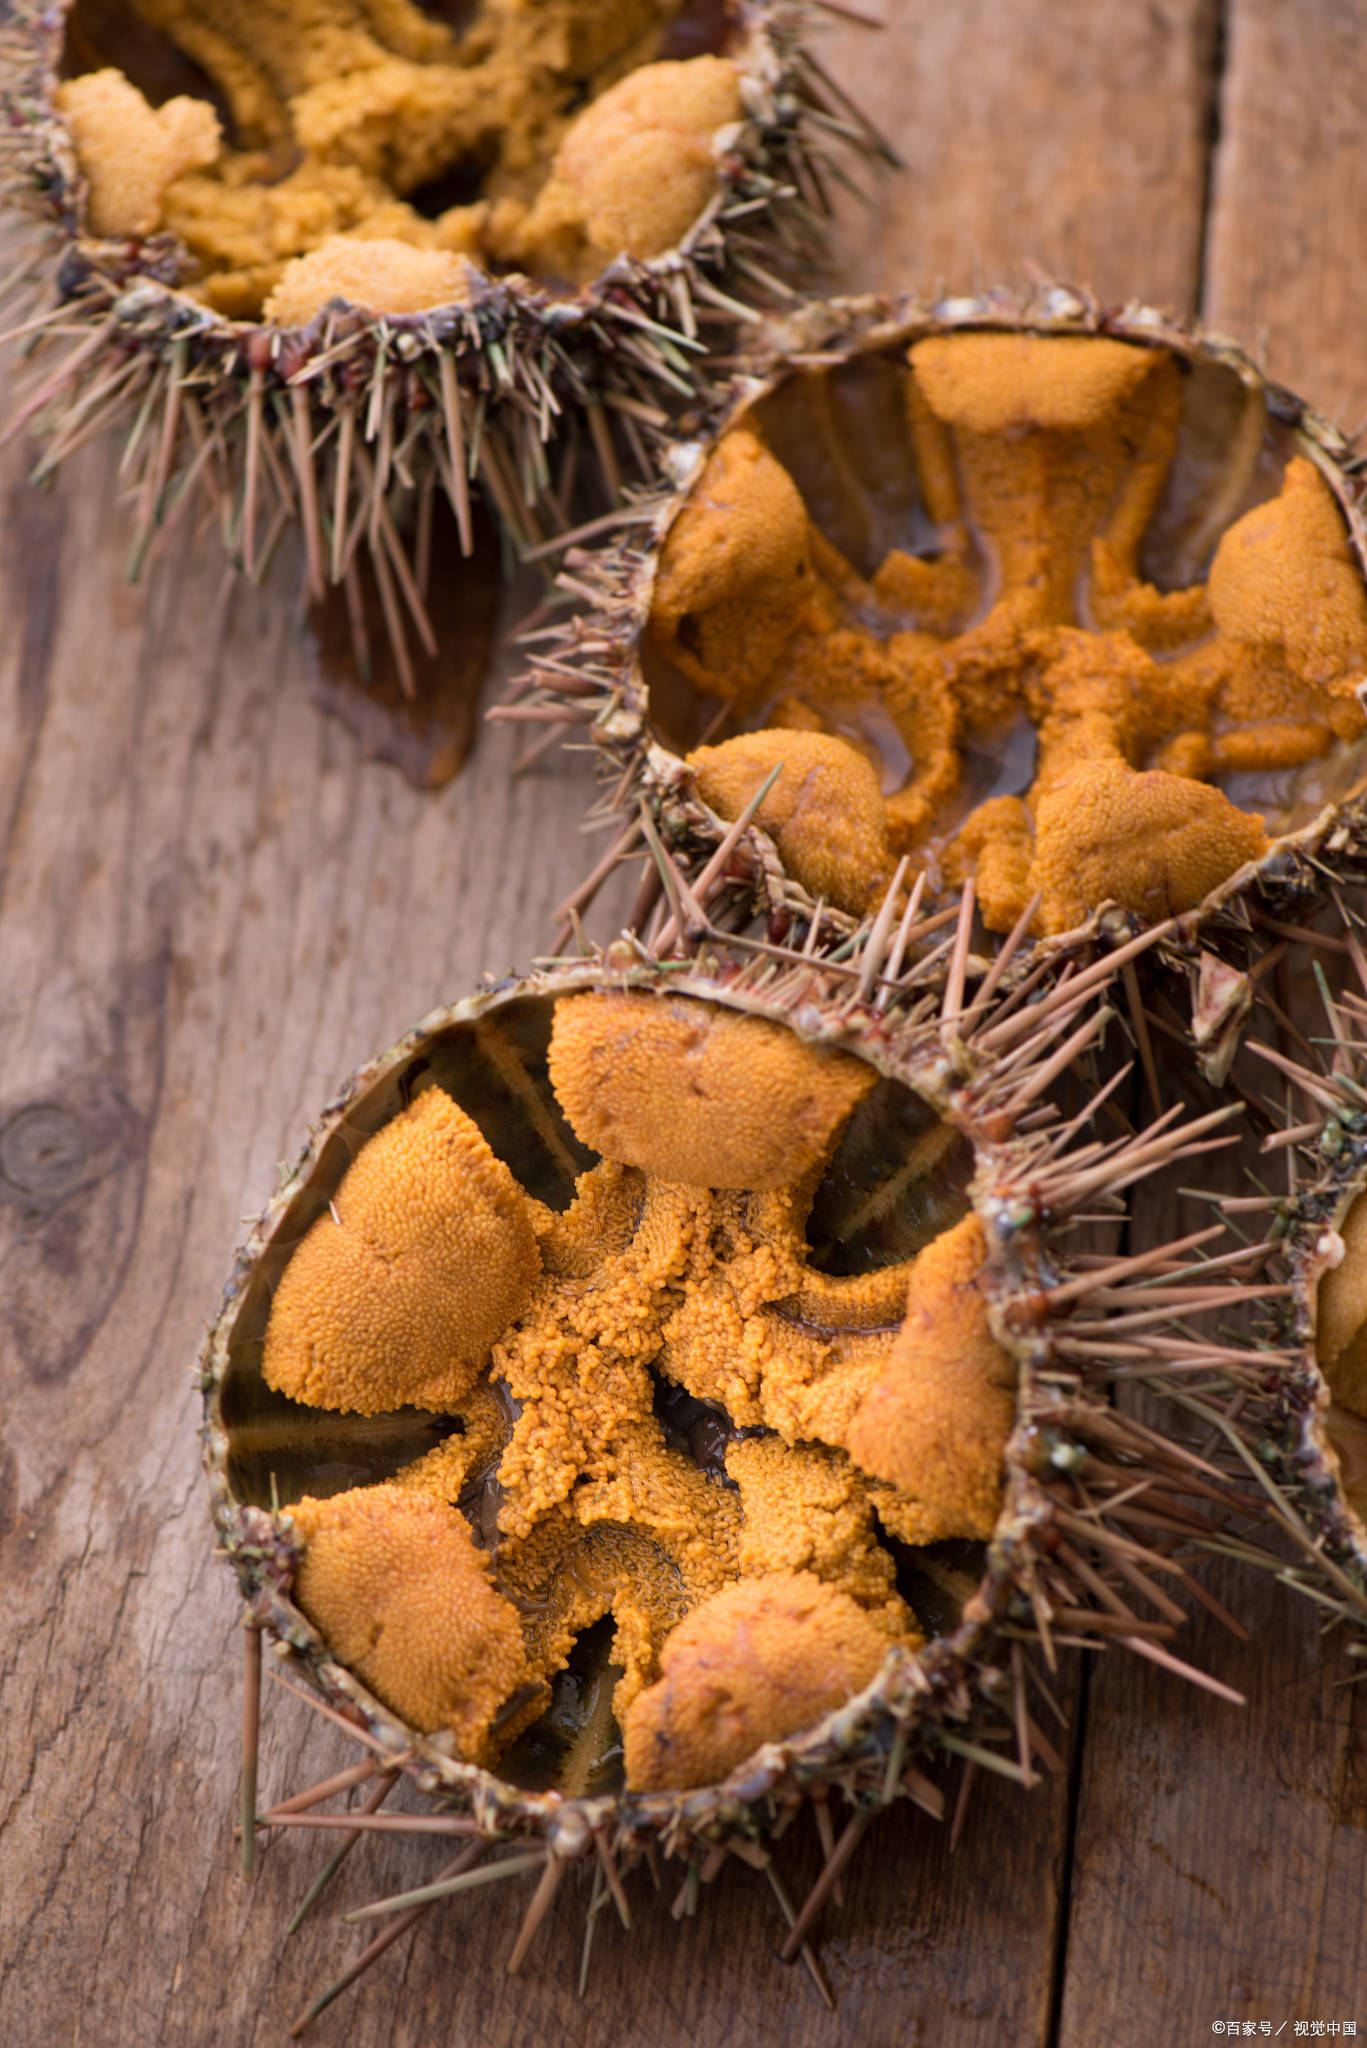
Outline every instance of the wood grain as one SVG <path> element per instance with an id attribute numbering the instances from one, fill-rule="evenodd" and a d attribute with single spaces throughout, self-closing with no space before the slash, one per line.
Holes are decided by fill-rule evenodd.
<path id="1" fill-rule="evenodd" d="M 517 781 L 507 733 L 485 735 L 474 768 L 439 796 L 418 796 L 315 709 L 292 561 L 261 591 L 225 586 L 215 551 L 178 535 L 143 590 L 122 582 L 125 539 L 108 450 L 90 450 L 47 496 L 27 490 L 18 452 L 0 466 L 0 1330 L 0 1568 L 8 1623 L 0 1649 L 0 2039 L 7 2044 L 279 2044 L 287 2021 L 363 1944 L 339 1912 L 426 1876 L 443 1858 L 433 1844 L 368 1843 L 346 1865 L 329 1902 L 288 1942 L 282 1929 L 326 1852 L 309 1838 L 277 1839 L 250 1887 L 235 1872 L 239 1633 L 229 1577 L 210 1552 L 189 1368 L 239 1231 L 335 1082 L 434 1003 L 531 956 L 581 851 L 575 837 L 590 781 L 574 758 Z M 313 2038 L 365 2048 L 569 2042 L 959 2048 L 1196 2041 L 1241 1996 L 1347 1997 L 1363 1975 L 1357 1935 L 1364 1774 L 1349 1745 L 1361 1693 L 1337 1691 L 1304 1612 L 1245 1587 L 1233 1598 L 1271 1634 L 1221 1667 L 1253 1700 L 1244 1720 L 1155 1675 L 1110 1663 L 1093 1683 L 1074 1814 L 1062 1779 L 1024 1798 L 996 1781 L 977 1786 L 962 1848 L 915 1812 L 880 1821 L 822 1946 L 839 2009 L 827 2015 L 802 1971 L 772 1962 L 780 1915 L 764 1878 L 730 1869 L 681 1928 L 641 1879 L 633 1935 L 602 1915 L 585 2001 L 576 1998 L 581 1916 L 566 1899 L 518 1979 L 502 1973 L 521 1907 L 499 1887 L 435 1912 L 317 2024 Z M 1105 291 L 1195 308 L 1226 326 L 1268 325 L 1274 369 L 1313 385 L 1329 410 L 1362 406 L 1359 287 L 1332 247 L 1331 211 L 1367 177 L 1352 122 L 1367 42 L 1348 7 L 1231 8 L 1212 216 L 1205 218 L 1217 19 L 1210 4 L 1016 6 L 1013 0 L 890 0 L 887 33 L 832 27 L 824 59 L 896 135 L 908 174 L 879 182 L 872 214 L 843 211 L 839 284 L 964 288 L 1039 263 Z M 268 1687 L 261 1775 L 269 1792 L 322 1778 L 347 1752 L 308 1708 Z M 796 1895 L 817 1867 L 806 1821 L 780 1846 L 779 1867 Z M 1333 179 L 1311 148 L 1329 105 Z"/>
<path id="2" fill-rule="evenodd" d="M 1350 0 L 1304 0 L 1282 7 L 1259 0 L 1230 0 L 1226 29 L 1226 68 L 1220 96 L 1202 311 L 1206 321 L 1265 353 L 1268 369 L 1349 432 L 1367 424 L 1367 382 L 1360 343 L 1365 291 L 1355 236 L 1367 206 L 1367 157 L 1360 116 L 1367 85 L 1367 44 L 1361 10 Z"/>
<path id="3" fill-rule="evenodd" d="M 1363 1770 L 1367 1703 L 1339 1646 L 1319 1641 L 1315 1616 L 1305 1602 L 1230 1573 L 1209 1579 L 1212 1588 L 1256 1634 L 1251 1645 L 1236 1644 L 1212 1617 L 1204 1617 L 1184 1631 L 1180 1652 L 1247 1695 L 1246 1708 L 1231 1707 L 1151 1667 L 1099 1670 L 1090 1690 L 1059 2048 L 1205 2039 L 1215 2020 L 1358 2020 L 1366 2029 L 1367 1948 L 1360 1908 L 1367 1877 L 1367 1790 Z"/>
<path id="4" fill-rule="evenodd" d="M 876 182 L 872 209 L 842 208 L 841 278 L 846 288 L 958 293 L 1021 280 L 1029 265 L 1120 303 L 1135 296 L 1179 313 L 1194 310 L 1199 290 L 1206 156 L 1214 89 L 1215 7 L 1206 0 L 1163 0 L 1141 7 L 1067 0 L 1050 7 L 972 0 L 950 8 L 888 0 L 883 34 L 840 35 L 841 77 L 896 148 L 906 169 Z"/>

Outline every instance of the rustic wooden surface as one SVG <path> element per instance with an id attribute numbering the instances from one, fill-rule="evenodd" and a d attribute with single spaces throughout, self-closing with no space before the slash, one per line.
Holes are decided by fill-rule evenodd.
<path id="1" fill-rule="evenodd" d="M 253 1886 L 235 1874 L 239 1635 L 229 1578 L 210 1553 L 189 1368 L 240 1227 L 337 1078 L 439 1000 L 532 955 L 579 853 L 574 836 L 588 781 L 565 767 L 514 781 L 507 735 L 486 738 L 475 769 L 438 797 L 418 797 L 313 709 L 289 563 L 263 592 L 223 588 L 218 560 L 178 544 L 139 590 L 121 581 L 126 538 L 106 450 L 90 450 L 47 496 L 27 489 L 22 451 L 4 462 L 0 554 L 0 1577 L 7 1621 L 0 1644 L 0 2040 L 7 2044 L 278 2044 L 293 2014 L 362 1944 L 336 1913 L 437 1867 L 438 1845 L 376 1843 L 353 1856 L 325 1909 L 288 1942 L 282 1930 L 324 1852 L 296 1836 L 272 1847 Z M 772 1960 L 781 1922 L 765 1882 L 733 1867 L 682 1927 L 644 1890 L 630 1937 L 603 1914 L 586 1998 L 575 1997 L 580 1917 L 565 1902 L 519 1979 L 501 1969 L 521 1906 L 489 1892 L 433 1914 L 316 2025 L 312 2039 L 364 2048 L 639 2042 L 870 2048 L 1172 2048 L 1213 2038 L 1215 2022 L 1367 2021 L 1362 1899 L 1367 1867 L 1367 1702 L 1344 1657 L 1276 1587 L 1236 1582 L 1219 1590 L 1259 1635 L 1246 1649 L 1198 1621 L 1188 1646 L 1249 1695 L 1239 1712 L 1146 1668 L 1105 1662 L 1076 1696 L 1073 1771 L 1025 1797 L 1002 1783 L 979 1787 L 960 1849 L 916 1812 L 878 1823 L 823 1947 L 839 2008 L 827 2014 L 802 1971 Z M 1348 426 L 1367 418 L 1367 269 L 1356 243 L 1367 194 L 1367 19 L 1353 0 L 1056 0 L 887 1 L 884 35 L 833 25 L 824 56 L 899 144 L 909 171 L 841 215 L 840 281 L 959 290 L 1038 267 L 1206 318 L 1266 350 L 1269 366 Z M 262 1768 L 267 1790 L 298 1786 L 336 1766 L 341 1738 L 268 1686 Z M 784 1880 L 800 1893 L 818 1864 L 806 1822 L 782 1850 Z"/>

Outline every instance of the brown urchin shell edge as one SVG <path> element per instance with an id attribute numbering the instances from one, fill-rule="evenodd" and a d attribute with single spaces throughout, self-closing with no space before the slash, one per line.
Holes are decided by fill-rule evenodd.
<path id="1" fill-rule="evenodd" d="M 1283 1285 L 1273 1291 L 1272 1340 L 1282 1357 L 1256 1384 L 1255 1398 L 1225 1425 L 1244 1463 L 1268 1492 L 1278 1523 L 1305 1561 L 1297 1571 L 1283 1574 L 1316 1599 L 1328 1625 L 1345 1621 L 1356 1635 L 1349 1654 L 1367 1655 L 1367 1523 L 1345 1493 L 1339 1457 L 1326 1427 L 1331 1394 L 1316 1354 L 1316 1295 L 1320 1279 L 1344 1254 L 1336 1226 L 1367 1183 L 1367 955 L 1360 937 L 1361 914 L 1335 889 L 1336 933 L 1298 929 L 1293 935 L 1317 982 L 1325 1030 L 1313 1041 L 1296 1032 L 1298 1059 L 1261 1039 L 1247 1039 L 1247 1051 L 1264 1063 L 1284 1099 L 1267 1104 L 1275 1128 L 1261 1146 L 1272 1174 L 1280 1154 L 1285 1163 L 1285 1191 L 1219 1199 L 1226 1214 L 1265 1231 L 1265 1245 Z M 1345 983 L 1331 994 L 1325 962 L 1337 969 Z"/>
<path id="2" fill-rule="evenodd" d="M 1184 1559 L 1205 1547 L 1270 1561 L 1233 1526 L 1262 1508 L 1236 1459 L 1220 1466 L 1106 1405 L 1115 1381 L 1136 1376 L 1161 1392 L 1196 1389 L 1214 1411 L 1236 1410 L 1269 1360 L 1172 1324 L 1258 1292 L 1261 1247 L 1203 1260 L 1209 1229 L 1136 1258 L 1094 1259 L 1076 1272 L 1055 1265 L 1054 1240 L 1073 1218 L 1119 1211 L 1121 1188 L 1219 1144 L 1225 1109 L 1178 1127 L 1174 1113 L 1103 1143 L 1088 1128 L 1129 1070 L 1123 1066 L 1062 1123 L 1049 1091 L 1093 1046 L 1112 1015 L 1103 1002 L 1116 970 L 1163 934 L 1148 934 L 1048 989 L 1033 975 L 1010 986 L 1008 952 L 989 965 L 971 956 L 972 906 L 917 923 L 914 903 L 897 920 L 893 895 L 843 962 L 741 940 L 659 960 L 632 938 L 585 960 L 543 963 L 517 993 L 559 993 L 585 986 L 662 986 L 778 1019 L 823 1044 L 856 1045 L 881 1071 L 906 1081 L 976 1144 L 975 1203 L 992 1247 L 993 1328 L 1021 1367 L 1017 1424 L 1007 1451 L 1008 1483 L 985 1578 L 955 1633 L 915 1655 L 894 1650 L 873 1685 L 802 1736 L 763 1747 L 724 1784 L 692 1792 L 578 1799 L 522 1792 L 414 1735 L 330 1656 L 318 1633 L 289 1599 L 293 1545 L 271 1514 L 231 1503 L 218 1401 L 236 1304 L 256 1259 L 350 1103 L 420 1049 L 434 1028 L 496 1011 L 507 983 L 433 1014 L 339 1092 L 242 1250 L 202 1356 L 206 1457 L 219 1533 L 247 1601 L 242 1853 L 250 1870 L 256 1829 L 292 1826 L 342 1832 L 343 1841 L 299 1915 L 364 1831 L 438 1833 L 459 1839 L 462 1854 L 436 1881 L 353 1917 L 390 1917 L 384 1933 L 296 2022 L 299 2032 L 435 1899 L 506 1876 L 539 1875 L 507 1967 L 518 1969 L 570 1862 L 597 1858 L 585 1943 L 609 1894 L 630 1924 L 622 1874 L 660 1852 L 687 1865 L 676 1913 L 688 1912 L 730 1855 L 766 1871 L 790 1927 L 784 1959 L 803 1954 L 824 1998 L 830 1995 L 809 1939 L 825 1902 L 874 1815 L 901 1796 L 941 1816 L 944 1796 L 918 1763 L 942 1754 L 963 1762 L 956 1828 L 973 1774 L 985 1768 L 1027 1785 L 1060 1759 L 1033 1717 L 1031 1687 L 1061 1720 L 1048 1681 L 1062 1647 L 1121 1645 L 1237 1702 L 1238 1695 L 1164 1648 L 1184 1613 L 1158 1580 L 1173 1582 L 1237 1625 L 1187 1571 Z M 302 1694 L 364 1747 L 363 1762 L 258 1813 L 256 1759 L 262 1629 L 286 1663 L 300 1662 L 325 1698 Z M 789 1901 L 765 1838 L 779 1835 L 807 1799 L 815 1801 L 826 1865 L 800 1909 Z M 377 1808 L 402 1771 L 447 1809 L 423 1816 L 383 1815 Z M 372 1795 L 360 1811 L 317 1813 L 325 1799 L 369 1782 Z M 835 1790 L 852 1809 L 837 1838 L 828 1797 Z M 521 1839 L 509 1857 L 486 1863 L 489 1850 Z"/>
<path id="3" fill-rule="evenodd" d="M 73 343 L 10 416 L 4 440 L 28 426 L 47 440 L 33 476 L 40 481 L 93 436 L 122 423 L 128 430 L 120 476 L 135 508 L 130 577 L 190 504 L 207 503 L 231 558 L 258 581 L 287 526 L 303 525 L 309 597 L 320 600 L 329 581 L 354 587 L 357 548 L 368 544 L 401 679 L 411 684 L 408 634 L 437 651 L 423 596 L 423 549 L 400 534 L 393 513 L 405 479 L 420 478 L 419 537 L 438 486 L 451 502 L 464 553 L 472 551 L 471 487 L 482 490 L 517 550 L 530 550 L 564 528 L 581 452 L 588 453 L 609 503 L 621 498 L 623 465 L 645 479 L 673 408 L 706 400 L 712 385 L 700 324 L 754 322 L 751 300 L 791 301 L 793 289 L 768 266 L 802 269 L 820 248 L 832 177 L 849 182 L 831 148 L 890 159 L 891 153 L 820 65 L 804 38 L 833 0 L 743 0 L 738 58 L 749 105 L 740 136 L 720 167 L 719 189 L 678 248 L 648 262 L 621 257 L 572 298 L 488 277 L 468 304 L 394 317 L 333 306 L 300 328 L 226 320 L 175 291 L 177 244 L 165 233 L 139 244 L 80 240 L 82 182 L 68 133 L 50 103 L 66 8 L 18 0 L 0 38 L 0 185 L 28 201 L 47 231 L 0 286 L 0 302 L 20 311 L 6 338 L 38 351 L 41 372 L 54 345 Z M 588 435 L 564 435 L 554 476 L 548 453 L 566 418 L 583 416 Z"/>
<path id="4" fill-rule="evenodd" d="M 809 920 L 815 907 L 807 891 L 785 872 L 769 834 L 747 820 L 743 840 L 699 798 L 685 762 L 653 736 L 638 648 L 664 540 L 706 447 L 786 371 L 831 367 L 950 329 L 1097 336 L 1170 349 L 1178 358 L 1212 360 L 1232 370 L 1315 466 L 1343 512 L 1354 552 L 1367 580 L 1367 457 L 1299 397 L 1271 383 L 1238 343 L 1135 302 L 1111 309 L 1087 291 L 1052 282 L 1021 293 L 1003 289 L 935 302 L 878 296 L 812 301 L 765 324 L 749 373 L 735 382 L 729 407 L 705 439 L 676 446 L 670 458 L 673 485 L 635 500 L 635 527 L 612 547 L 568 550 L 558 583 L 577 608 L 568 621 L 527 634 L 528 668 L 490 719 L 543 723 L 560 733 L 587 733 L 602 757 L 606 787 L 591 822 L 620 821 L 610 850 L 559 908 L 562 919 L 584 913 L 615 866 L 643 851 L 646 813 L 690 879 L 726 838 L 734 854 L 726 878 L 736 913 L 767 914 L 780 929 Z M 1163 949 L 1169 961 L 1191 965 L 1207 929 L 1238 943 L 1263 916 L 1292 922 L 1345 869 L 1367 867 L 1367 791 L 1326 807 L 1306 825 L 1277 839 L 1262 860 L 1239 869 L 1196 909 L 1175 920 Z M 1079 931 L 1038 942 L 1043 953 L 1063 958 L 1095 937 L 1106 921 L 1102 905 Z M 858 919 L 824 906 L 827 934 L 840 942 L 857 929 Z"/>

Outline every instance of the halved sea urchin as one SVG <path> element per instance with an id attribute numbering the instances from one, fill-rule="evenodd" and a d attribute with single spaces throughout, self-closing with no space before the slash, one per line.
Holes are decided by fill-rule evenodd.
<path id="1" fill-rule="evenodd" d="M 1162 1661 L 1179 1611 L 1154 1575 L 1186 1576 L 1172 1549 L 1232 1512 L 1230 1493 L 1199 1457 L 1106 1407 L 1106 1332 L 1119 1314 L 1125 1360 L 1186 1374 L 1207 1355 L 1195 1336 L 1147 1344 L 1149 1325 L 1208 1303 L 1188 1241 L 1130 1261 L 1101 1255 L 1061 1264 L 1074 1219 L 1120 1210 L 1119 1190 L 1205 1143 L 1213 1123 L 1100 1136 L 1090 1126 L 1120 1075 L 1059 1107 L 1106 1021 L 1107 962 L 1046 995 L 972 962 L 967 912 L 946 941 L 910 912 L 866 930 L 859 958 L 840 963 L 745 947 L 660 962 L 637 945 L 502 985 L 433 1015 L 339 1093 L 243 1250 L 203 1358 L 215 1520 L 248 1604 L 250 1645 L 269 1627 L 358 1734 L 377 1777 L 403 1768 L 448 1808 L 447 1830 L 470 1843 L 446 1888 L 459 1890 L 491 1843 L 530 1835 L 543 1845 L 488 1872 L 541 1871 L 511 1966 L 518 1965 L 568 1863 L 594 1849 L 610 1886 L 654 1843 L 711 1877 L 729 1852 L 766 1864 L 761 1837 L 806 1797 L 839 1787 L 857 1806 L 789 1940 L 795 1954 L 871 1813 L 900 1794 L 939 1804 L 916 1759 L 935 1750 L 980 1757 L 1026 1779 L 1049 1747 L 1030 1719 L 1025 1645 L 1118 1640 Z M 326 1825 L 324 1786 L 268 1811 L 265 1824 Z M 244 1789 L 247 1842 L 257 1824 L 253 1760 Z"/>
<path id="2" fill-rule="evenodd" d="M 747 380 L 717 433 L 675 449 L 676 489 L 658 503 L 646 538 L 573 563 L 573 585 L 600 600 L 531 665 L 535 701 L 589 727 L 608 758 L 625 854 L 640 843 L 642 800 L 689 873 L 763 791 L 735 887 L 780 919 L 822 900 L 854 924 L 879 900 L 899 854 L 927 872 L 929 896 L 972 882 L 985 930 L 1005 934 L 1020 920 L 1050 941 L 1085 928 L 1107 901 L 1147 926 L 1176 913 L 1200 918 L 1313 855 L 1331 834 L 1361 836 L 1367 765 L 1367 595 L 1359 467 L 1340 437 L 1224 340 L 1194 336 L 1141 306 L 1115 313 L 1058 288 L 1021 303 L 1003 294 L 931 305 L 861 301 L 808 306 L 773 329 L 773 366 Z"/>
<path id="3" fill-rule="evenodd" d="M 402 673 L 413 640 L 436 653 L 423 582 L 435 501 L 449 501 L 452 543 L 472 549 L 472 486 L 523 547 L 568 524 L 578 469 L 592 463 L 615 496 L 621 460 L 648 474 L 647 441 L 665 425 L 665 407 L 707 385 L 699 321 L 735 318 L 795 243 L 810 246 L 822 209 L 819 161 L 827 141 L 869 138 L 843 115 L 803 39 L 811 17 L 805 0 L 742 0 L 724 7 L 679 0 L 481 0 L 467 9 L 405 0 L 233 0 L 69 0 L 55 6 L 20 0 L 1 32 L 0 160 L 57 231 L 15 277 L 43 300 L 17 331 L 45 345 L 38 380 L 15 416 L 48 437 L 40 474 L 111 422 L 130 428 L 123 470 L 135 507 L 134 561 L 186 501 L 210 503 L 232 557 L 255 573 L 287 524 L 303 525 L 311 596 L 356 577 L 368 556 Z"/>

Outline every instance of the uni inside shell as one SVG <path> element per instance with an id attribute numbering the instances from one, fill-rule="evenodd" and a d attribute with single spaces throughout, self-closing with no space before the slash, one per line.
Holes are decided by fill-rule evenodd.
<path id="1" fill-rule="evenodd" d="M 432 549 L 472 551 L 476 495 L 521 549 L 564 527 L 585 481 L 615 498 L 624 466 L 644 475 L 669 407 L 708 388 L 701 323 L 729 320 L 819 233 L 822 143 L 852 125 L 828 111 L 828 89 L 803 40 L 811 17 L 802 0 L 635 0 L 606 10 L 589 0 L 484 0 L 467 10 L 403 0 L 211 5 L 205 0 L 71 0 L 54 7 L 23 0 L 0 33 L 5 75 L 0 166 L 36 199 L 57 238 L 22 265 L 41 304 L 16 330 L 40 350 L 37 382 L 12 418 L 46 436 L 40 476 L 107 425 L 129 429 L 123 475 L 135 507 L 134 574 L 154 537 L 191 504 L 212 508 L 231 556 L 258 575 L 286 527 L 303 528 L 311 597 L 344 582 L 355 613 L 362 570 L 405 685 L 437 646 L 425 567 Z"/>
<path id="2" fill-rule="evenodd" d="M 1026 1642 L 1116 1639 L 1156 1656 L 1178 1610 L 1149 1573 L 1186 1577 L 1165 1536 L 1149 1551 L 1104 1519 L 1146 1476 L 1165 1498 L 1231 1514 L 1201 1460 L 1108 1409 L 1094 1338 L 1115 1309 L 1142 1328 L 1161 1318 L 1186 1248 L 1064 1272 L 1057 1262 L 1071 1213 L 1119 1206 L 1120 1190 L 1204 1141 L 1196 1126 L 1076 1144 L 1112 1083 L 1064 1119 L 1050 1093 L 1104 1025 L 1105 965 L 1044 996 L 968 985 L 969 921 L 961 919 L 949 971 L 884 981 L 887 945 L 860 969 L 734 953 L 656 964 L 635 949 L 503 987 L 436 1014 L 342 1091 L 243 1251 L 204 1354 L 208 1460 L 216 1519 L 257 1626 L 269 1626 L 378 1751 L 469 1811 L 472 1834 L 545 1836 L 552 1862 L 599 1842 L 630 1863 L 650 1839 L 690 1859 L 742 1851 L 793 1802 L 833 1783 L 877 1806 L 902 1793 L 935 1801 L 915 1757 L 978 1743 L 1016 1775 L 1048 1751 L 1026 1696 Z M 1181 1374 L 1205 1354 L 1190 1336 L 1148 1353 L 1142 1336 L 1125 1353 Z"/>
<path id="3" fill-rule="evenodd" d="M 935 306 L 862 302 L 812 306 L 773 329 L 774 364 L 745 381 L 718 432 L 675 451 L 676 489 L 656 504 L 647 539 L 572 562 L 575 588 L 595 587 L 600 604 L 530 666 L 534 695 L 590 729 L 609 759 L 625 854 L 640 841 L 640 800 L 692 874 L 748 806 L 758 829 L 731 877 L 756 907 L 805 917 L 818 899 L 857 922 L 880 898 L 899 855 L 926 873 L 931 896 L 972 883 L 986 933 L 1007 933 L 1020 921 L 1051 942 L 1089 927 L 1108 902 L 1143 926 L 1177 913 L 1200 921 L 1359 825 L 1367 763 L 1367 604 L 1358 467 L 1342 439 L 1223 340 L 1193 336 L 1142 307 L 1114 313 L 1059 289 L 1024 303 L 999 295 Z"/>

